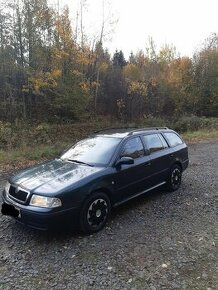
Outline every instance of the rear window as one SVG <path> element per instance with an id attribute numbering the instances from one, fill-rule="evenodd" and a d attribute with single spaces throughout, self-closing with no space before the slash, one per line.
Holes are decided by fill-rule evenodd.
<path id="1" fill-rule="evenodd" d="M 150 135 L 144 135 L 143 137 L 147 146 L 148 150 L 149 148 L 150 153 L 151 153 L 162 150 L 163 148 L 164 150 L 164 146 L 158 134 L 152 134 Z"/>
<path id="2" fill-rule="evenodd" d="M 179 145 L 183 143 L 182 139 L 176 134 L 172 132 L 168 132 L 170 133 L 164 133 L 164 135 L 170 146 L 171 147 L 173 147 Z"/>

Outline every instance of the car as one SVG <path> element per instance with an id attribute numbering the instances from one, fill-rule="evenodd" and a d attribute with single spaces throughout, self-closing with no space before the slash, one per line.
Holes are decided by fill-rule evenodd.
<path id="1" fill-rule="evenodd" d="M 47 230 L 77 223 L 84 234 L 91 234 L 100 230 L 105 226 L 111 213 L 111 209 L 138 196 L 164 185 L 171 191 L 177 190 L 180 186 L 183 172 L 188 166 L 189 161 L 187 145 L 178 133 L 165 127 L 157 127 L 153 128 L 113 128 L 101 130 L 74 144 L 59 157 L 53 160 L 23 170 L 8 180 L 2 194 L 3 201 L 1 210 L 3 215 L 8 215 L 13 217 L 19 222 L 30 227 L 42 230 Z"/>

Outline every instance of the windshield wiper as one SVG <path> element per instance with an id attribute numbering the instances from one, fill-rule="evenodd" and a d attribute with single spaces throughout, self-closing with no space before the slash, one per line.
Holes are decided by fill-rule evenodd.
<path id="1" fill-rule="evenodd" d="M 81 164 L 87 165 L 91 167 L 94 167 L 94 165 L 81 161 L 73 159 L 68 159 L 68 161 L 69 161 Z"/>

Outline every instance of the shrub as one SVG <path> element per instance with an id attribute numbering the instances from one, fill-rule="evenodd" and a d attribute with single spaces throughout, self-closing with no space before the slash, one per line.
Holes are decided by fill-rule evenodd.
<path id="1" fill-rule="evenodd" d="M 218 119 L 216 118 L 211 118 L 192 116 L 184 116 L 175 121 L 174 125 L 173 126 L 175 130 L 180 132 L 195 131 L 202 129 L 217 129 L 218 127 Z"/>

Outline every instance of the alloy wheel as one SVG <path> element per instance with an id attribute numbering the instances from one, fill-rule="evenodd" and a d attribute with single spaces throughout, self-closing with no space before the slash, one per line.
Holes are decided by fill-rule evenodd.
<path id="1" fill-rule="evenodd" d="M 87 212 L 87 221 L 90 227 L 98 227 L 105 222 L 106 219 L 108 214 L 108 209 L 107 202 L 103 199 L 99 198 L 99 199 L 94 200 L 90 205 Z"/>

